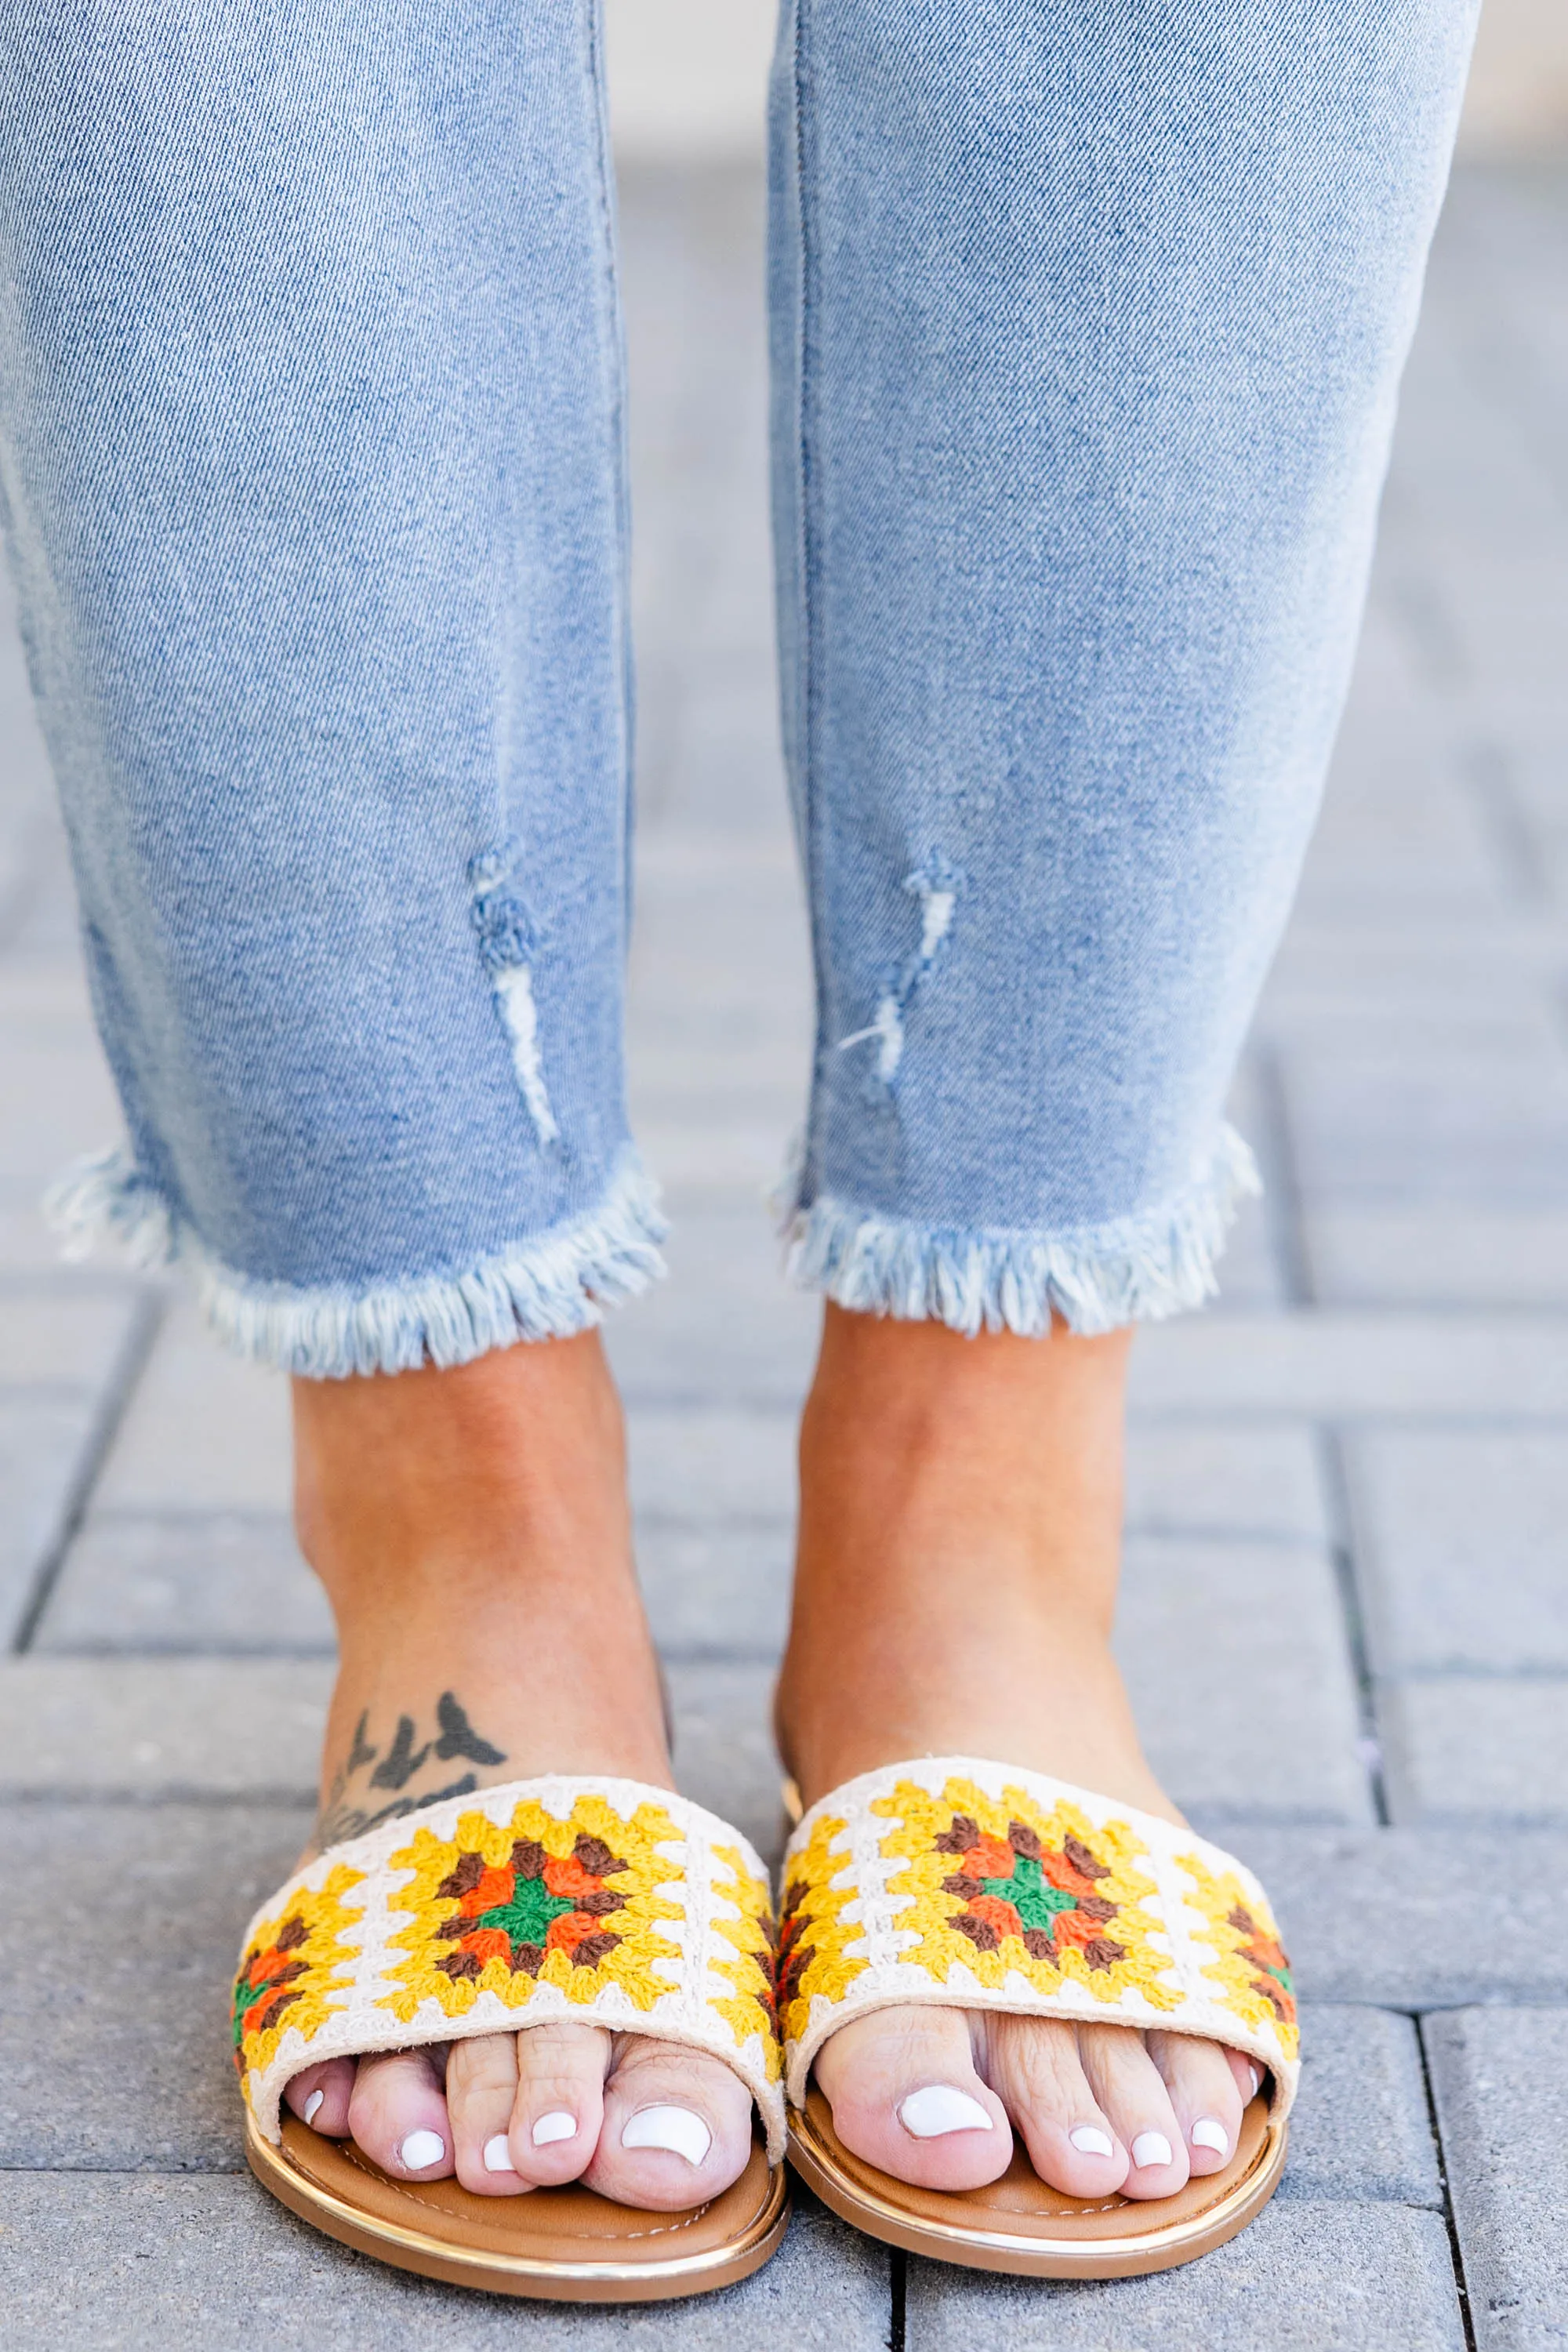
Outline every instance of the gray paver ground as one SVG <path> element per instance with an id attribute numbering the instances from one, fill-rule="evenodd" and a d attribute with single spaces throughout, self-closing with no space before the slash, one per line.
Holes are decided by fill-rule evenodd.
<path id="1" fill-rule="evenodd" d="M 1424 2029 L 1480 2352 L 1560 2352 L 1568 2336 L 1568 2010 L 1468 2010 L 1426 2020 Z"/>
<path id="2" fill-rule="evenodd" d="M 1050 2284 L 987 2279 L 920 2262 L 910 2263 L 905 2340 L 909 2352 L 971 2352 L 978 2340 L 995 2352 L 1213 2352 L 1219 2346 L 1268 2352 L 1463 2352 L 1464 2337 L 1445 2227 L 1439 2215 L 1393 2203 L 1300 2203 L 1277 2200 L 1245 2232 L 1199 2263 L 1163 2276 L 1094 2284 Z"/>
<path id="3" fill-rule="evenodd" d="M 1219 1307 L 1140 1341 L 1121 1644 L 1155 1756 L 1183 1798 L 1274 1883 L 1308 2001 L 1305 2085 L 1286 2191 L 1246 2236 L 1185 2273 L 1114 2286 L 1044 2288 L 894 2261 L 805 2209 L 777 2264 L 726 2298 L 632 2315 L 514 2306 L 400 2279 L 305 2231 L 242 2176 L 222 2012 L 237 1932 L 300 1841 L 331 1632 L 288 1533 L 287 1411 L 279 1385 L 214 1354 L 184 1306 L 111 1268 L 58 1266 L 33 1203 L 60 1160 L 109 1139 L 110 1097 L 88 1024 L 63 855 L 14 640 L 0 627 L 0 1615 L 24 1652 L 0 1671 L 0 2335 L 19 2352 L 277 2346 L 704 2344 L 947 2347 L 1454 2352 L 1467 2341 L 1448 2223 L 1463 2252 L 1479 2344 L 1514 2352 L 1561 2343 L 1568 1866 L 1562 1722 L 1568 1717 L 1568 172 L 1470 171 L 1455 185 L 1408 384 L 1366 631 L 1323 826 L 1235 1096 L 1272 1183 L 1239 1227 Z M 810 1048 L 809 964 L 773 731 L 755 180 L 646 172 L 626 188 L 641 651 L 639 893 L 629 1036 L 633 1109 L 677 1214 L 670 1283 L 615 1323 L 650 1609 L 668 1659 L 685 1782 L 775 1848 L 779 1825 L 764 1696 L 784 1622 L 791 1527 L 791 1418 L 811 1366 L 816 1310 L 783 1287 L 757 1197 L 784 1154 Z M 1415 2023 L 1422 2011 L 1445 2163 L 1440 2175 Z"/>
<path id="4" fill-rule="evenodd" d="M 521 2343 L 597 2352 L 649 2347 L 659 2352 L 777 2352 L 782 2345 L 820 2352 L 885 2344 L 889 2286 L 887 2257 L 819 2210 L 797 2216 L 783 2252 L 755 2278 L 721 2294 L 632 2310 L 595 2307 L 544 2308 L 448 2290 L 391 2270 L 330 2244 L 242 2179 L 84 2175 L 37 2175 L 8 2182 L 0 2273 L 7 2344 L 98 2352 L 252 2352 L 258 2344 L 279 2352 L 509 2352 Z"/>

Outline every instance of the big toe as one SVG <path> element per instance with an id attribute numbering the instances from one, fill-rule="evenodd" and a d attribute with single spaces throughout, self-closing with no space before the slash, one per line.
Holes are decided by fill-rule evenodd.
<path id="1" fill-rule="evenodd" d="M 362 2057 L 358 2062 L 347 2120 L 353 2140 L 365 2154 L 395 2178 L 424 2180 L 443 2178 L 454 2172 L 450 2124 L 443 2087 L 443 2052 L 422 2049 Z"/>
<path id="2" fill-rule="evenodd" d="M 1012 2158 L 1012 2137 L 1005 2107 L 976 2072 L 968 2020 L 957 2010 L 893 2007 L 846 2024 L 834 2033 L 816 2054 L 815 2075 L 832 2109 L 835 2131 L 847 2148 L 878 2168 L 913 2185 L 945 2189 L 976 2188 L 999 2177 Z"/>
<path id="3" fill-rule="evenodd" d="M 712 2055 L 637 2036 L 618 2036 L 604 2102 L 604 2118 L 593 2162 L 584 2176 L 587 2185 L 608 2198 L 640 2210 L 679 2210 L 711 2199 L 740 2178 L 752 2147 L 752 2100 L 745 2085 L 731 2070 Z"/>

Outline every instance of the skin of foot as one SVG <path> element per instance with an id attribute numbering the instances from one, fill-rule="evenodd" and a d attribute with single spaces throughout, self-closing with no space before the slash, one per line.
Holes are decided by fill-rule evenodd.
<path id="1" fill-rule="evenodd" d="M 325 1585 L 338 1624 L 341 1665 L 324 1745 L 320 1819 L 309 1854 L 448 1794 L 547 1772 L 613 1774 L 673 1789 L 658 1671 L 633 1568 L 621 1413 L 598 1338 L 593 1333 L 489 1353 L 467 1367 L 293 1385 L 297 1518 L 302 1549 Z M 285 2103 L 319 2133 L 352 2139 L 393 2177 L 426 2181 L 452 2175 L 476 2194 L 503 2196 L 574 2179 L 634 2208 L 679 2210 L 714 2197 L 741 2174 L 752 2147 L 752 2100 L 737 2075 L 710 2055 L 581 2024 L 552 2024 L 426 2049 L 321 2063 L 293 2078 Z"/>
<path id="2" fill-rule="evenodd" d="M 1110 1643 L 1119 1570 L 1128 1332 L 1082 1339 L 1057 1328 L 1046 1340 L 999 1333 L 966 1339 L 936 1323 L 899 1323 L 829 1307 L 801 1434 L 801 1523 L 793 1624 L 775 1706 L 780 1745 L 807 1805 L 856 1774 L 924 1754 L 963 1753 L 1037 1769 L 1180 1822 L 1145 1761 Z M 814 2070 L 845 2146 L 892 2176 L 931 2189 L 979 2188 L 1007 2169 L 1016 2132 L 1040 2178 L 1074 2197 L 1163 2198 L 1227 2162 L 1259 2073 L 1244 2055 L 1189 2036 L 929 2008 L 889 2008 L 843 2026 L 820 2050 Z"/>

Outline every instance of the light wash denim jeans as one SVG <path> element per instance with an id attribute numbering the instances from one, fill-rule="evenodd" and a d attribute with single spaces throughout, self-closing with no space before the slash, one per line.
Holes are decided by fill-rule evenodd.
<path id="1" fill-rule="evenodd" d="M 64 1188 L 64 1214 L 194 1260 L 214 1320 L 246 1351 L 308 1375 L 459 1360 L 517 1339 L 575 1331 L 658 1270 L 657 1197 L 628 1138 L 621 1067 L 630 765 L 622 361 L 598 22 L 593 0 L 11 0 L 0 16 L 0 488 L 36 688 L 70 831 L 98 1017 L 124 1104 L 130 1143 Z M 1400 373 L 1449 154 L 1475 11 L 1461 0 L 785 0 L 773 95 L 773 459 L 785 740 L 812 911 L 819 1013 L 809 1112 L 786 1211 L 796 1272 L 849 1307 L 1039 1334 L 1054 1311 L 1088 1332 L 1198 1302 L 1250 1161 L 1221 1104 L 1296 878 L 1348 676 Z"/>

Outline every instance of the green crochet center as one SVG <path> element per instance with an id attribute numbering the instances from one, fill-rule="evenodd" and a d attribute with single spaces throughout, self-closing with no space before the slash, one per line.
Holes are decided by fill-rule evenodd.
<path id="1" fill-rule="evenodd" d="M 1050 1934 L 1056 1915 L 1077 1908 L 1077 1896 L 1054 1886 L 1045 1879 L 1040 1863 L 1030 1856 L 1018 1856 L 1011 1877 L 983 1880 L 984 1892 L 1014 1905 L 1026 1929 L 1042 1929 Z"/>
<path id="2" fill-rule="evenodd" d="M 575 1908 L 573 1899 L 552 1895 L 542 1878 L 517 1877 L 510 1901 L 456 1925 L 459 1933 L 466 1935 L 479 1929 L 496 1929 L 506 1933 L 513 1946 L 530 1945 L 542 1948 L 552 1921 Z"/>

